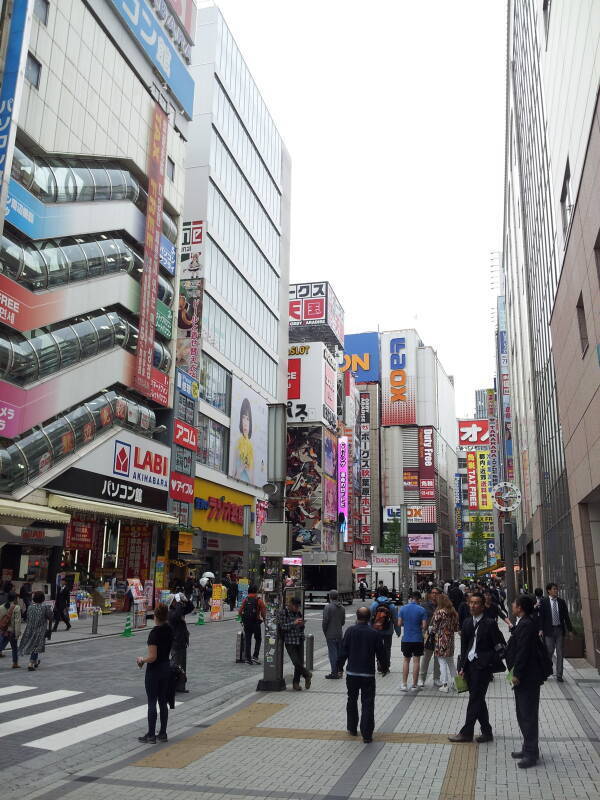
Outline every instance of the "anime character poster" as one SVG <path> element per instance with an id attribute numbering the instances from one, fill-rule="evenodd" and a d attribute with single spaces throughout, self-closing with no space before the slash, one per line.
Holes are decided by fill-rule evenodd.
<path id="1" fill-rule="evenodd" d="M 323 470 L 330 478 L 337 478 L 337 437 L 327 429 L 323 429 Z"/>
<path id="2" fill-rule="evenodd" d="M 322 543 L 323 478 L 322 465 L 322 446 L 321 427 L 300 426 L 302 427 L 288 427 L 287 436 L 286 516 L 291 525 L 291 551 L 296 552 L 321 549 Z"/>
<path id="3" fill-rule="evenodd" d="M 268 412 L 266 400 L 240 380 L 234 377 L 232 381 L 229 469 L 230 477 L 255 486 L 262 487 L 267 483 L 267 458 Z"/>

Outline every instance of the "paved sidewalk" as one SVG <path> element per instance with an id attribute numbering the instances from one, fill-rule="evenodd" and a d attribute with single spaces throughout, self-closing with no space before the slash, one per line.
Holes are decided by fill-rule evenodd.
<path id="1" fill-rule="evenodd" d="M 227 709 L 203 716 L 193 724 L 173 729 L 169 745 L 138 748 L 126 758 L 117 754 L 97 770 L 83 759 L 71 778 L 26 796 L 54 800 L 84 796 L 88 800 L 104 800 L 107 794 L 149 800 L 257 800 L 461 800 L 526 800 L 597 800 L 600 796 L 600 681 L 596 672 L 579 662 L 567 665 L 564 685 L 551 680 L 542 688 L 540 723 L 542 761 L 537 767 L 523 772 L 510 757 L 510 751 L 521 746 L 512 693 L 503 675 L 496 677 L 487 695 L 495 736 L 494 743 L 453 745 L 446 738 L 461 727 L 467 702 L 466 695 L 442 694 L 430 685 L 418 693 L 399 692 L 401 660 L 399 641 L 394 639 L 392 673 L 377 683 L 375 743 L 367 745 L 345 733 L 345 681 L 325 681 L 328 665 L 322 662 L 316 668 L 311 691 L 260 694 L 252 692 L 228 701 Z"/>

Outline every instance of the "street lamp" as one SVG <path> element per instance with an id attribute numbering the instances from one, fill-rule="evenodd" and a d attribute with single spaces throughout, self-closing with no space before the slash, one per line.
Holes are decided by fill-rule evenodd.
<path id="1" fill-rule="evenodd" d="M 373 589 L 373 559 L 374 549 L 375 549 L 373 545 L 372 544 L 369 548 L 370 552 L 371 573 L 371 592 Z"/>

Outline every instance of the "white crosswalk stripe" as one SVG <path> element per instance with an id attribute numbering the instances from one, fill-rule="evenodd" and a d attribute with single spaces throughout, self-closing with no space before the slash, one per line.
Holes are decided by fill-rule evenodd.
<path id="1" fill-rule="evenodd" d="M 60 751 L 79 742 L 89 740 L 106 733 L 112 733 L 119 728 L 145 719 L 147 715 L 147 707 L 145 703 L 116 713 L 109 713 L 91 721 L 84 721 L 78 725 L 75 718 L 80 715 L 105 709 L 110 712 L 115 704 L 133 700 L 131 696 L 115 695 L 109 694 L 72 703 L 68 700 L 76 695 L 83 696 L 84 691 L 58 689 L 53 691 L 34 694 L 38 687 L 14 684 L 0 687 L 0 738 L 32 731 L 39 735 L 38 729 L 46 725 L 53 725 L 53 733 L 28 741 L 21 741 L 22 746 L 50 751 Z M 55 702 L 55 708 L 25 715 L 18 714 L 22 709 L 31 709 Z M 20 715 L 16 718 L 2 721 L 2 717 L 10 712 Z M 64 722 L 64 729 L 57 732 L 56 728 Z M 182 705 L 177 701 L 176 706 Z M 66 701 L 63 705 L 60 701 Z"/>

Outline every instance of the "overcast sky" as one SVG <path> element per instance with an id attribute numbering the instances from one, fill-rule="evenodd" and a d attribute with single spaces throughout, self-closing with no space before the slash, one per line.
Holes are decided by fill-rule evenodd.
<path id="1" fill-rule="evenodd" d="M 346 332 L 416 327 L 424 343 L 435 348 L 447 372 L 455 376 L 457 415 L 474 414 L 474 389 L 490 386 L 493 373 L 493 326 L 490 320 L 490 252 L 500 249 L 502 233 L 506 11 L 504 0 L 367 0 L 222 0 L 218 3 L 275 120 L 292 158 L 292 214 L 291 281 L 330 280 L 345 310 Z"/>

